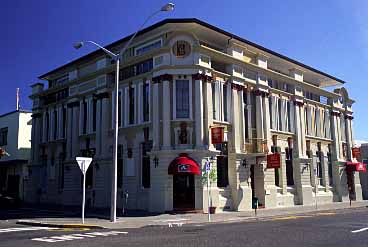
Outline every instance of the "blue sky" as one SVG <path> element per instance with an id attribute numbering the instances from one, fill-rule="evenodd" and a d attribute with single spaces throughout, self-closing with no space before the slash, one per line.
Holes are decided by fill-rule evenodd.
<path id="1" fill-rule="evenodd" d="M 366 14 L 368 9 L 368 1 L 364 0 L 299 0 L 259 0 L 255 1 L 245 0 L 170 0 L 176 4 L 175 12 L 159 14 L 148 23 L 149 25 L 165 18 L 184 18 L 195 17 L 233 33 L 349 82 L 346 85 L 351 97 L 357 101 L 354 106 L 355 116 L 354 122 L 355 138 L 359 140 L 368 140 L 368 118 L 367 114 L 368 100 L 367 94 L 368 84 L 364 75 L 368 62 L 368 18 Z M 1 57 L 0 62 L 0 85 L 0 114 L 15 110 L 15 88 L 19 87 L 21 91 L 21 108 L 31 109 L 31 103 L 28 97 L 30 93 L 30 84 L 38 81 L 38 76 L 85 54 L 93 50 L 92 46 L 76 51 L 71 45 L 78 40 L 93 40 L 102 44 L 108 44 L 135 31 L 147 16 L 167 2 L 159 0 L 45 0 L 1 0 L 0 25 L 2 32 L 0 40 Z"/>

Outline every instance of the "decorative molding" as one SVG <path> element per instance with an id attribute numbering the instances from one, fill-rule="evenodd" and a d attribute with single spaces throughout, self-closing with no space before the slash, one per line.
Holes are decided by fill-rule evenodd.
<path id="1" fill-rule="evenodd" d="M 165 74 L 152 78 L 153 83 L 162 83 L 164 81 L 171 81 L 173 80 L 173 76 L 170 74 Z"/>
<path id="2" fill-rule="evenodd" d="M 337 116 L 340 117 L 341 113 L 336 111 L 331 111 L 331 115 L 333 116 Z"/>
<path id="3" fill-rule="evenodd" d="M 345 119 L 353 120 L 355 118 L 353 116 L 349 115 L 345 115 Z"/>
<path id="4" fill-rule="evenodd" d="M 305 103 L 302 101 L 294 100 L 294 105 L 297 106 L 301 107 L 304 106 Z"/>
<path id="5" fill-rule="evenodd" d="M 94 97 L 95 99 L 100 100 L 105 98 L 109 98 L 110 97 L 110 93 L 108 92 L 103 92 L 105 93 L 101 93 L 94 95 Z"/>
<path id="6" fill-rule="evenodd" d="M 236 90 L 239 91 L 243 91 L 245 87 L 244 86 L 244 85 L 237 84 L 232 82 L 231 84 L 231 88 Z"/>
<path id="7" fill-rule="evenodd" d="M 256 96 L 267 97 L 269 96 L 269 92 L 264 91 L 257 89 L 253 91 L 255 92 L 254 93 Z"/>
<path id="8" fill-rule="evenodd" d="M 79 106 L 80 102 L 79 101 L 75 101 L 75 102 L 68 103 L 67 106 L 68 108 L 79 107 L 80 105 Z"/>
<path id="9" fill-rule="evenodd" d="M 213 77 L 203 74 L 199 73 L 195 74 L 192 74 L 192 79 L 195 80 L 202 80 L 204 82 L 211 82 L 213 81 Z"/>

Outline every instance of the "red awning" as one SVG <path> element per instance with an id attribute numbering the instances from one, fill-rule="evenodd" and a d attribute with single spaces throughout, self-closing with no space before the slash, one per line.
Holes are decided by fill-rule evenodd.
<path id="1" fill-rule="evenodd" d="M 191 158 L 186 155 L 188 154 L 180 154 L 180 156 L 174 159 L 170 164 L 168 170 L 168 174 L 172 175 L 183 174 L 197 174 L 197 175 L 201 174 L 200 167 L 196 161 Z"/>
<path id="2" fill-rule="evenodd" d="M 353 170 L 358 171 L 366 172 L 366 164 L 358 162 L 346 162 L 346 165 L 349 166 L 356 168 Z"/>

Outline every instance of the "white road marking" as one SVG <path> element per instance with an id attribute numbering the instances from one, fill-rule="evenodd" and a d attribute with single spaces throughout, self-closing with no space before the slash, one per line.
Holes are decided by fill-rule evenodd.
<path id="1" fill-rule="evenodd" d="M 128 232 L 112 231 L 108 232 L 94 232 L 79 234 L 72 234 L 57 236 L 48 237 L 34 238 L 30 240 L 36 241 L 47 242 L 51 243 L 56 242 L 66 241 L 79 240 L 87 238 L 92 238 L 100 236 L 108 236 L 112 235 L 115 236 L 121 234 L 128 234 Z"/>
<path id="2" fill-rule="evenodd" d="M 368 230 L 368 227 L 364 228 L 352 231 L 350 232 L 355 233 L 362 232 Z"/>
<path id="3" fill-rule="evenodd" d="M 169 228 L 170 227 L 173 227 L 175 225 L 179 227 L 182 227 L 183 223 L 168 223 Z"/>
<path id="4" fill-rule="evenodd" d="M 172 222 L 183 221 L 187 221 L 190 219 L 182 218 L 176 218 L 178 219 L 173 219 L 159 220 L 152 220 L 155 222 Z"/>
<path id="5" fill-rule="evenodd" d="M 19 228 L 12 228 L 0 229 L 0 233 L 17 232 L 24 231 L 28 231 L 45 230 L 54 229 L 56 228 L 44 227 L 21 227 Z"/>

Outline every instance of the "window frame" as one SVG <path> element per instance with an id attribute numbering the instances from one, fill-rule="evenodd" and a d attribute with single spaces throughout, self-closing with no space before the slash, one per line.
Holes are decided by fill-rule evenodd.
<path id="1" fill-rule="evenodd" d="M 157 49 L 162 48 L 163 44 L 163 42 L 162 38 L 158 38 L 158 39 L 153 40 L 149 42 L 144 43 L 134 48 L 134 56 L 140 56 L 154 49 Z M 160 46 L 159 47 L 155 47 L 147 50 L 143 52 L 140 54 L 138 54 L 138 50 L 148 47 L 152 45 L 157 42 L 160 42 Z"/>
<path id="2" fill-rule="evenodd" d="M 191 120 L 193 119 L 192 106 L 193 102 L 192 101 L 193 94 L 192 90 L 192 80 L 191 76 L 188 75 L 186 78 L 180 78 L 176 76 L 173 81 L 173 93 L 172 91 L 173 99 L 173 119 L 176 120 Z M 189 99 L 189 108 L 188 106 L 189 113 L 189 117 L 183 117 L 185 118 L 177 117 L 177 95 L 176 91 L 177 85 L 177 81 L 188 81 L 189 85 L 189 91 L 188 95 Z"/>

